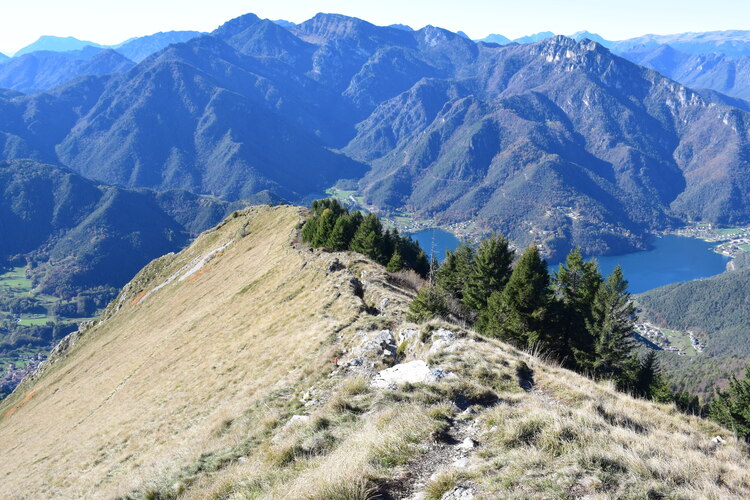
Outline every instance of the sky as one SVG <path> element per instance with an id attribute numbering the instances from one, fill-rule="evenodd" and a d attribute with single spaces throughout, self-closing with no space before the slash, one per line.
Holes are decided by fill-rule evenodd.
<path id="1" fill-rule="evenodd" d="M 10 55 L 43 35 L 70 36 L 107 45 L 160 31 L 181 30 L 211 31 L 224 22 L 245 13 L 252 12 L 264 18 L 302 22 L 320 12 L 338 13 L 358 17 L 379 25 L 402 23 L 417 29 L 429 24 L 455 31 L 462 30 L 475 40 L 495 32 L 513 38 L 542 31 L 569 34 L 582 30 L 598 33 L 607 39 L 618 40 L 650 33 L 667 34 L 684 32 L 735 29 L 750 29 L 750 0 L 453 0 L 268 0 L 264 1 L 230 0 L 0 0 L 0 52 Z"/>

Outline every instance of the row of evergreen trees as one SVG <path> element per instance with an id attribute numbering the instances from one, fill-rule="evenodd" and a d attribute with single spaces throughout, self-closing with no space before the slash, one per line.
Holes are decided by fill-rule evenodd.
<path id="1" fill-rule="evenodd" d="M 402 237 L 397 230 L 384 230 L 379 218 L 373 214 L 364 215 L 358 211 L 351 212 L 336 199 L 323 199 L 312 202 L 312 214 L 302 229 L 302 240 L 309 243 L 314 247 L 325 247 L 335 251 L 351 250 L 362 254 L 386 266 L 388 271 L 395 272 L 405 268 L 411 268 L 423 277 L 427 276 L 430 267 L 426 254 L 411 237 Z"/>
<path id="2" fill-rule="evenodd" d="M 527 248 L 514 264 L 515 256 L 504 236 L 494 236 L 482 241 L 476 249 L 464 244 L 447 253 L 444 262 L 434 273 L 434 281 L 420 291 L 410 307 L 411 318 L 418 321 L 450 312 L 473 324 L 479 332 L 508 342 L 523 348 L 533 347 L 544 351 L 567 367 L 594 377 L 615 380 L 619 387 L 659 401 L 677 401 L 684 409 L 693 409 L 698 400 L 685 394 L 673 395 L 664 376 L 660 372 L 655 355 L 651 353 L 641 360 L 637 356 L 632 335 L 636 312 L 627 290 L 627 282 L 618 266 L 606 279 L 602 276 L 595 261 L 585 261 L 578 249 L 572 250 L 554 275 L 550 276 L 547 265 L 535 245 Z"/>
<path id="3" fill-rule="evenodd" d="M 572 250 L 556 272 L 551 275 L 536 246 L 531 246 L 517 259 L 503 236 L 493 236 L 482 241 L 477 248 L 464 244 L 447 253 L 442 265 L 429 261 L 418 243 L 394 230 L 385 230 L 376 215 L 350 211 L 333 198 L 313 201 L 311 216 L 302 228 L 302 239 L 315 247 L 325 247 L 335 251 L 348 250 L 360 253 L 384 265 L 392 273 L 409 267 L 431 281 L 420 290 L 410 306 L 410 318 L 420 322 L 436 316 L 454 315 L 474 325 L 480 333 L 498 338 L 523 348 L 535 347 L 553 357 L 564 366 L 597 378 L 613 379 L 620 388 L 660 402 L 674 401 L 683 411 L 698 412 L 698 399 L 684 392 L 673 393 L 659 367 L 655 352 L 651 351 L 639 360 L 632 335 L 636 314 L 620 267 L 604 278 L 595 261 L 585 261 L 578 249 Z"/>

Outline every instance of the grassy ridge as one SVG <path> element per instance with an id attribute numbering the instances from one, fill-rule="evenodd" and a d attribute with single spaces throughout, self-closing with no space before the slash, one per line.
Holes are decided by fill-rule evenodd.
<path id="1" fill-rule="evenodd" d="M 403 319 L 414 289 L 400 278 L 356 254 L 313 251 L 297 242 L 302 210 L 290 207 L 259 207 L 234 215 L 182 252 L 156 260 L 140 272 L 102 316 L 103 322 L 84 332 L 73 346 L 57 354 L 39 379 L 28 381 L 0 405 L 1 496 L 14 495 L 22 484 L 25 492 L 41 497 L 124 496 L 159 498 L 363 498 L 375 494 L 405 496 L 422 487 L 436 498 L 453 487 L 470 488 L 489 498 L 605 496 L 741 497 L 749 495 L 746 449 L 718 425 L 678 413 L 674 407 L 635 399 L 508 346 L 447 323 L 409 324 Z M 454 376 L 432 383 L 415 383 L 387 389 L 373 388 L 368 377 L 393 363 L 421 360 Z M 400 342 L 396 360 L 363 351 L 366 340 L 386 327 L 396 334 L 413 329 L 408 341 Z M 461 455 L 468 463 L 458 470 L 450 464 L 466 436 L 475 443 Z M 439 348 L 440 329 L 450 329 L 453 344 Z M 363 359 L 359 371 L 342 366 L 358 357 Z M 721 446 L 710 441 L 718 433 L 728 441 Z"/>

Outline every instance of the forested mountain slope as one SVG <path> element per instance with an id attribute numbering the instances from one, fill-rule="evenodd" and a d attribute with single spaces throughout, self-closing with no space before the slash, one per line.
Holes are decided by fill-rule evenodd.
<path id="1" fill-rule="evenodd" d="M 642 318 L 663 327 L 678 330 L 705 333 L 705 347 L 701 355 L 689 357 L 677 357 L 667 352 L 663 357 L 663 363 L 672 373 L 674 380 L 689 390 L 707 395 L 713 394 L 716 384 L 723 386 L 731 375 L 739 375 L 750 360 L 750 268 L 740 262 L 737 270 L 726 272 L 710 278 L 674 284 L 647 292 L 638 296 L 637 300 L 642 309 Z"/>
<path id="2" fill-rule="evenodd" d="M 20 160 L 0 163 L 0 224 L 3 234 L 0 244 L 0 261 L 30 262 L 35 282 L 40 291 L 59 296 L 98 286 L 122 286 L 146 263 L 166 253 L 182 249 L 192 237 L 219 221 L 228 213 L 241 205 L 178 191 L 159 193 L 146 190 L 129 190 L 117 187 L 99 185 L 65 168 Z"/>
<path id="3" fill-rule="evenodd" d="M 38 51 L 21 56 L 0 64 L 0 87 L 16 90 L 27 94 L 44 91 L 64 83 L 79 76 L 88 75 L 98 76 L 124 72 L 132 67 L 135 63 L 113 50 L 88 47 L 77 51 L 58 52 L 48 51 Z"/>
<path id="4" fill-rule="evenodd" d="M 578 244 L 591 254 L 645 247 L 645 233 L 697 219 L 722 224 L 748 223 L 750 216 L 747 152 L 748 114 L 715 92 L 700 94 L 613 54 L 595 42 L 555 37 L 531 44 L 502 46 L 475 42 L 431 25 L 417 31 L 375 26 L 359 19 L 323 13 L 301 24 L 284 27 L 250 14 L 228 22 L 211 34 L 168 47 L 120 75 L 76 80 L 42 95 L 0 97 L 0 155 L 6 158 L 28 157 L 66 165 L 88 177 L 113 184 L 160 189 L 179 188 L 234 200 L 267 189 L 289 200 L 300 200 L 330 187 L 340 179 L 358 179 L 367 204 L 378 211 L 404 210 L 440 224 L 470 220 L 486 230 L 501 230 L 523 244 L 533 241 L 546 245 L 555 256 Z"/>

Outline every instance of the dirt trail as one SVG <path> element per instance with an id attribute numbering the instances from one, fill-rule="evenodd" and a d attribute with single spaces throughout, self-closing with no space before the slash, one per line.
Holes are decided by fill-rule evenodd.
<path id="1" fill-rule="evenodd" d="M 387 499 L 412 499 L 423 498 L 418 494 L 423 491 L 436 473 L 453 469 L 460 470 L 468 464 L 468 457 L 475 447 L 475 442 L 472 438 L 475 434 L 476 429 L 474 425 L 476 415 L 468 413 L 471 409 L 459 414 L 443 432 L 434 435 L 428 451 L 406 465 L 406 474 L 383 485 L 380 498 Z"/>

